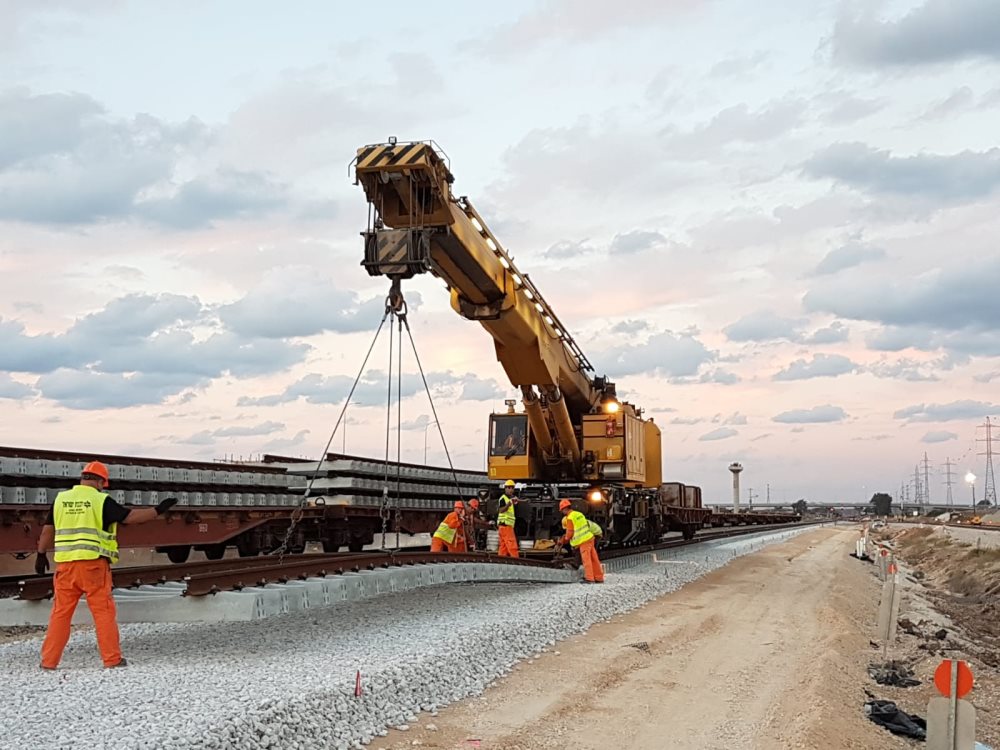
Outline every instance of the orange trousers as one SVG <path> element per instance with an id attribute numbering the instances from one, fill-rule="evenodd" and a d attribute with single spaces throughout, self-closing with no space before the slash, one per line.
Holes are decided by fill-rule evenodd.
<path id="1" fill-rule="evenodd" d="M 453 553 L 466 551 L 466 549 L 463 537 L 456 535 L 456 539 L 454 543 L 450 544 L 437 537 L 432 537 L 431 552 L 446 552 Z"/>
<path id="2" fill-rule="evenodd" d="M 54 575 L 54 601 L 46 636 L 42 647 L 41 666 L 54 669 L 59 662 L 70 635 L 71 622 L 80 597 L 85 595 L 95 624 L 97 642 L 104 665 L 109 667 L 118 664 L 122 658 L 118 626 L 116 620 L 116 609 L 112 595 L 112 578 L 110 563 L 106 559 L 65 562 L 58 564 Z"/>
<path id="3" fill-rule="evenodd" d="M 508 556 L 515 558 L 519 558 L 519 552 L 518 543 L 512 526 L 504 525 L 500 525 L 498 529 L 499 537 L 498 557 Z"/>
<path id="4" fill-rule="evenodd" d="M 593 582 L 604 582 L 604 572 L 597 553 L 595 544 L 595 540 L 591 539 L 582 543 L 577 547 L 584 570 L 584 576 L 585 580 Z"/>

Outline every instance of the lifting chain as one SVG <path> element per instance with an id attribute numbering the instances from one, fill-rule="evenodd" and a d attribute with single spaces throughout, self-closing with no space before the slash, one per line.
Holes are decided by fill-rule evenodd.
<path id="1" fill-rule="evenodd" d="M 402 518 L 401 509 L 397 501 L 395 512 L 395 517 L 394 522 L 396 533 L 396 541 L 395 548 L 397 552 L 401 549 L 400 538 L 400 530 L 402 523 Z"/>
<path id="2" fill-rule="evenodd" d="M 388 485 L 384 486 L 380 504 L 379 515 L 381 519 L 381 548 L 384 552 L 387 549 L 385 540 L 387 535 L 390 516 Z"/>
<path id="3" fill-rule="evenodd" d="M 385 315 L 389 317 L 389 362 L 387 374 L 386 426 L 383 488 L 380 515 L 382 521 L 381 536 L 381 549 L 387 550 L 387 536 L 389 520 L 392 515 L 390 507 L 390 448 L 392 428 L 392 403 L 393 379 L 394 373 L 397 381 L 396 394 L 397 437 L 396 458 L 396 489 L 392 504 L 395 513 L 396 549 L 399 549 L 399 528 L 401 517 L 400 511 L 401 431 L 402 328 L 407 314 L 407 307 L 401 289 L 400 278 L 393 278 L 385 306 Z M 394 351 L 394 322 L 398 325 L 399 333 Z"/>
<path id="4" fill-rule="evenodd" d="M 402 526 L 401 497 L 401 435 L 402 333 L 405 328 L 445 453 L 457 493 L 457 499 L 462 500 L 461 489 L 427 381 L 407 318 L 408 309 L 402 293 L 400 279 L 394 278 L 385 301 L 384 313 L 328 441 L 311 474 L 301 501 L 291 514 L 290 523 L 282 542 L 272 553 L 278 556 L 280 562 L 288 550 L 296 528 L 303 518 L 315 481 L 321 475 L 323 462 L 327 459 L 332 442 L 342 424 L 348 406 L 365 371 L 372 352 L 387 319 L 390 319 L 389 363 L 387 393 L 386 442 L 383 490 L 379 510 L 381 525 L 381 546 L 384 551 L 391 518 L 396 533 L 395 551 L 401 549 L 400 535 Z M 390 451 L 392 396 L 392 378 L 395 364 L 397 411 L 396 489 L 394 497 L 390 497 Z M 474 539 L 475 528 L 473 522 L 466 538 Z M 393 350 L 394 337 L 398 353 L 394 363 Z M 399 337 L 394 336 L 393 327 L 395 321 Z"/>

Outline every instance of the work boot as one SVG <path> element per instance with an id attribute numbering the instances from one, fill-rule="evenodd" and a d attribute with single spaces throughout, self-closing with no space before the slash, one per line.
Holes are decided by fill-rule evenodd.
<path id="1" fill-rule="evenodd" d="M 123 657 L 118 663 L 105 667 L 107 669 L 127 667 L 129 662 Z"/>

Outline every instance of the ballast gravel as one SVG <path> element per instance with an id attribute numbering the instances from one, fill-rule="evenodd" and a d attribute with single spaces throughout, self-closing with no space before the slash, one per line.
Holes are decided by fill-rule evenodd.
<path id="1" fill-rule="evenodd" d="M 520 660 L 551 648 L 557 641 L 671 591 L 741 555 L 803 531 L 795 529 L 676 550 L 661 558 L 668 561 L 608 575 L 604 586 L 573 584 L 469 584 L 440 586 L 253 622 L 210 624 L 137 624 L 121 626 L 123 649 L 131 665 L 123 670 L 102 670 L 91 632 L 74 633 L 57 672 L 39 670 L 39 638 L 0 645 L 5 692 L 0 720 L 0 749 L 93 747 L 221 750 L 266 748 L 351 750 L 364 747 L 393 727 L 403 729 L 418 723 L 421 711 L 434 715 L 439 707 L 477 694 L 511 671 Z M 361 696 L 355 697 L 357 672 L 361 674 Z"/>

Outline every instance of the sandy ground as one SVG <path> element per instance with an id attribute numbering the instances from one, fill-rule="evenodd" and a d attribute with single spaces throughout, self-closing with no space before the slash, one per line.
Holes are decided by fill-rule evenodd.
<path id="1" fill-rule="evenodd" d="M 894 545 L 899 556 L 903 595 L 899 621 L 901 625 L 891 656 L 906 663 L 924 684 L 910 689 L 880 688 L 881 697 L 899 702 L 901 706 L 920 709 L 936 692 L 932 685 L 933 673 L 944 657 L 967 660 L 975 677 L 975 687 L 968 697 L 977 710 L 977 739 L 991 747 L 1000 748 L 1000 549 L 985 547 L 976 549 L 974 537 L 956 543 L 950 529 L 892 526 L 883 537 Z M 1000 532 L 981 532 L 1000 536 Z"/>
<path id="2" fill-rule="evenodd" d="M 578 750 L 724 750 L 797 748 L 877 750 L 910 746 L 869 723 L 862 714 L 863 688 L 873 686 L 864 673 L 872 652 L 869 645 L 879 591 L 870 566 L 848 556 L 859 534 L 856 528 L 829 528 L 810 532 L 743 558 L 637 610 L 562 642 L 477 698 L 446 709 L 404 732 L 395 730 L 371 747 L 480 748 L 491 750 L 544 750 L 569 747 Z M 507 637 L 516 637 L 516 622 Z"/>
<path id="3" fill-rule="evenodd" d="M 951 538 L 960 543 L 983 548 L 990 548 L 995 549 L 1000 548 L 1000 530 L 950 527 L 945 527 L 945 531 Z"/>

